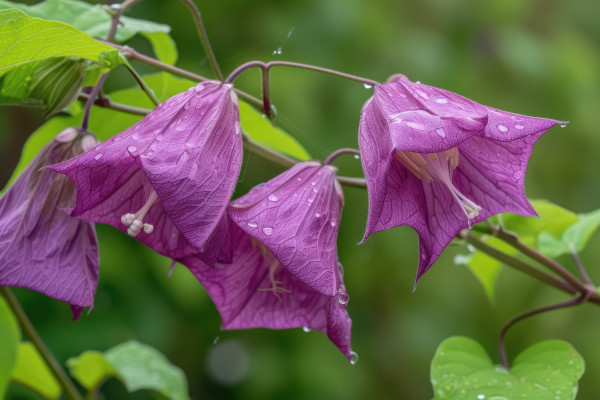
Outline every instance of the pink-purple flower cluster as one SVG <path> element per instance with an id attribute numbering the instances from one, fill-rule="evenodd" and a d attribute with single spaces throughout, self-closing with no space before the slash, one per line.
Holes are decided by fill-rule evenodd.
<path id="1" fill-rule="evenodd" d="M 187 266 L 204 286 L 221 314 L 224 329 L 301 327 L 323 331 L 350 361 L 355 358 L 350 345 L 351 321 L 345 308 L 348 300 L 337 252 L 337 237 L 344 199 L 334 167 L 314 161 L 300 163 L 231 202 L 242 163 L 242 140 L 237 99 L 232 85 L 209 80 L 167 100 L 137 124 L 90 150 L 81 146 L 87 135 L 77 132 L 65 141 L 65 133 L 46 146 L 0 201 L 0 284 L 28 287 L 69 303 L 78 317 L 83 307 L 92 306 L 98 273 L 97 247 L 92 222 L 110 224 L 159 253 Z M 373 233 L 400 225 L 409 225 L 419 233 L 421 255 L 416 279 L 423 275 L 459 231 L 500 212 L 536 215 L 523 191 L 526 166 L 535 141 L 558 121 L 512 114 L 481 105 L 460 96 L 398 76 L 376 87 L 374 96 L 364 106 L 360 122 L 359 141 L 369 198 L 368 222 L 363 241 Z"/>

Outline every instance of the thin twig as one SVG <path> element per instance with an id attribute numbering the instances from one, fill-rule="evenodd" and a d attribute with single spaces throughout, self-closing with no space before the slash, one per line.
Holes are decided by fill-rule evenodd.
<path id="1" fill-rule="evenodd" d="M 74 384 L 45 344 L 16 298 L 12 292 L 8 287 L 0 286 L 0 292 L 3 295 L 21 326 L 25 335 L 34 345 L 50 369 L 53 373 L 64 390 L 65 394 L 70 398 L 74 400 L 83 400 L 82 396 L 76 388 Z"/>
<path id="2" fill-rule="evenodd" d="M 595 286 L 582 263 L 576 248 L 571 244 L 569 244 L 570 252 L 576 266 L 582 277 L 588 285 Z"/>
<path id="3" fill-rule="evenodd" d="M 576 294 L 578 290 L 565 281 L 557 278 L 542 271 L 519 259 L 502 252 L 480 240 L 467 230 L 462 230 L 458 236 L 476 248 L 507 265 L 527 274 L 550 285 L 555 287 L 570 294 Z"/>
<path id="4" fill-rule="evenodd" d="M 113 101 L 108 97 L 99 97 L 92 103 L 97 106 L 131 114 L 140 115 L 144 116 L 150 113 L 152 110 L 144 108 L 118 103 Z M 79 100 L 86 101 L 91 97 L 87 94 L 81 92 L 79 95 Z"/>
<path id="5" fill-rule="evenodd" d="M 532 310 L 521 314 L 513 318 L 506 323 L 501 330 L 499 337 L 498 344 L 501 360 L 503 365 L 508 371 L 509 365 L 505 349 L 504 338 L 507 332 L 513 325 L 522 320 L 535 315 L 554 310 L 575 306 L 585 301 L 587 297 L 585 292 L 578 297 L 578 298 Z"/>
<path id="6" fill-rule="evenodd" d="M 209 41 L 202 19 L 200 11 L 192 0 L 180 0 L 186 4 L 191 11 L 193 16 L 198 33 L 210 63 L 213 70 L 220 81 L 224 81 L 224 77 L 219 67 L 215 56 Z"/>
<path id="7" fill-rule="evenodd" d="M 515 234 L 507 231 L 502 227 L 492 224 L 493 234 L 497 237 L 518 250 L 525 255 L 545 266 L 566 280 L 570 284 L 581 292 L 588 291 L 588 288 L 574 275 L 563 266 L 554 260 L 546 256 L 521 242 Z"/>

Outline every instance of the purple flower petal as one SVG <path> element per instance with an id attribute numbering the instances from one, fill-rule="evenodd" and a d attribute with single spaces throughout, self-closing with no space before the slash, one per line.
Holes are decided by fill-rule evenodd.
<path id="1" fill-rule="evenodd" d="M 42 168 L 47 165 L 56 163 L 75 156 L 83 151 L 82 142 L 85 136 L 70 128 L 60 134 L 57 138 L 46 145 L 0 199 L 0 285 L 25 287 L 43 293 L 49 297 L 69 303 L 73 311 L 74 319 L 78 318 L 83 308 L 92 306 L 97 284 L 99 262 L 97 241 L 93 224 L 70 217 L 56 206 L 75 200 L 75 188 L 68 179 Z"/>
<path id="2" fill-rule="evenodd" d="M 377 86 L 374 95 L 364 106 L 360 122 L 359 137 L 361 156 L 369 193 L 369 213 L 364 240 L 373 233 L 399 225 L 409 225 L 418 232 L 420 241 L 420 256 L 417 280 L 424 274 L 459 231 L 498 213 L 511 212 L 523 215 L 536 215 L 524 192 L 524 179 L 528 161 L 536 140 L 551 127 L 562 122 L 547 119 L 524 116 L 486 107 L 451 92 L 418 83 L 412 83 L 403 76 L 397 76 L 388 83 Z"/>
<path id="3" fill-rule="evenodd" d="M 325 332 L 333 343 L 340 349 L 345 356 L 351 359 L 350 338 L 351 321 L 345 308 L 345 292 L 332 296 L 324 295 L 305 284 L 281 265 L 279 260 L 257 240 L 239 228 L 235 223 L 231 223 L 230 231 L 234 248 L 232 264 L 209 267 L 197 258 L 188 257 L 180 261 L 189 268 L 207 290 L 220 313 L 223 321 L 223 329 L 244 329 L 260 327 L 274 329 L 281 329 L 303 327 Z M 338 286 L 344 287 L 338 265 L 333 276 Z"/>
<path id="4" fill-rule="evenodd" d="M 338 267 L 336 245 L 342 202 L 335 178 L 336 167 L 323 166 L 315 162 L 304 162 L 296 165 L 268 182 L 253 189 L 247 194 L 232 202 L 228 215 L 239 227 L 266 246 L 289 272 L 315 290 L 331 296 L 337 292 L 335 273 Z"/>
<path id="5" fill-rule="evenodd" d="M 77 186 L 78 196 L 72 215 L 83 219 L 109 224 L 128 233 L 160 253 L 172 258 L 180 258 L 190 254 L 206 253 L 206 243 L 215 240 L 225 244 L 226 239 L 213 237 L 222 231 L 216 228 L 224 213 L 233 191 L 241 168 L 242 149 L 237 98 L 231 86 L 215 82 L 203 82 L 185 92 L 168 99 L 137 124 L 77 158 L 49 168 L 70 177 Z M 204 261 L 213 264 L 216 254 L 204 255 Z"/>

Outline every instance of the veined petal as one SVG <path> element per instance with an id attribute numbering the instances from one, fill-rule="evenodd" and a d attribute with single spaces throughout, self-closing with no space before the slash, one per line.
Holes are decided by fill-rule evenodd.
<path id="1" fill-rule="evenodd" d="M 335 271 L 338 267 L 336 245 L 342 203 L 335 186 L 335 168 L 331 166 L 322 166 L 314 161 L 297 164 L 284 173 L 253 189 L 247 194 L 233 201 L 229 209 L 229 216 L 239 227 L 266 246 L 289 272 L 315 290 L 331 296 L 335 294 L 337 289 Z"/>
<path id="2" fill-rule="evenodd" d="M 71 215 L 97 222 L 107 223 L 131 234 L 158 252 L 172 258 L 180 258 L 192 253 L 197 254 L 204 252 L 206 243 L 211 239 L 232 195 L 241 166 L 242 149 L 237 98 L 230 85 L 210 81 L 202 83 L 167 100 L 137 124 L 75 159 L 50 167 L 54 171 L 67 175 L 75 182 L 79 196 Z M 122 222 L 125 215 L 135 216 L 139 209 L 143 224 L 150 224 L 154 228 L 132 234 L 129 226 Z"/>
<path id="3" fill-rule="evenodd" d="M 83 135 L 71 128 L 46 145 L 0 199 L 0 285 L 25 287 L 43 293 L 49 297 L 69 303 L 74 313 L 74 319 L 78 318 L 83 308 L 92 306 L 97 284 L 99 262 L 97 240 L 93 224 L 70 217 L 57 207 L 57 203 L 74 200 L 75 188 L 69 180 L 42 168 L 46 165 L 62 161 L 82 152 L 82 143 Z"/>
<path id="4" fill-rule="evenodd" d="M 210 267 L 193 257 L 186 258 L 180 261 L 186 265 L 205 287 L 220 313 L 223 321 L 223 329 L 235 329 L 262 328 L 279 329 L 305 327 L 327 333 L 332 342 L 350 359 L 350 335 L 351 321 L 344 306 L 336 296 L 328 296 L 316 291 L 299 280 L 285 268 L 279 265 L 279 261 L 268 251 L 264 251 L 251 236 L 232 223 L 230 232 L 234 245 L 233 260 L 232 264 Z M 342 284 L 339 266 L 335 273 L 336 284 Z M 274 293 L 274 283 L 280 290 Z"/>

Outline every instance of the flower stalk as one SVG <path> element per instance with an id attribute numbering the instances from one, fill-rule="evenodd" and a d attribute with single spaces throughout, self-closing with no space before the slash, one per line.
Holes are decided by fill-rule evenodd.
<path id="1" fill-rule="evenodd" d="M 18 321 L 25 335 L 34 345 L 62 387 L 66 395 L 73 400 L 83 400 L 81 395 L 71 380 L 53 355 L 49 350 L 22 308 L 16 297 L 8 287 L 0 286 L 0 292 L 6 300 Z"/>
<path id="2" fill-rule="evenodd" d="M 501 359 L 503 365 L 508 371 L 509 367 L 508 359 L 506 353 L 504 339 L 506 334 L 511 327 L 520 321 L 530 317 L 550 311 L 571 307 L 581 304 L 587 299 L 587 293 L 583 293 L 578 297 L 571 300 L 535 309 L 518 315 L 507 322 L 503 327 L 499 335 L 498 346 Z"/>

